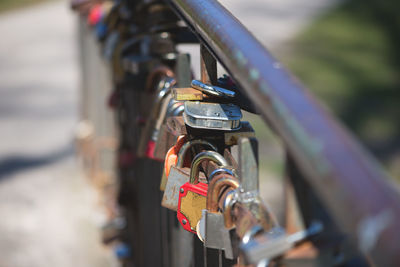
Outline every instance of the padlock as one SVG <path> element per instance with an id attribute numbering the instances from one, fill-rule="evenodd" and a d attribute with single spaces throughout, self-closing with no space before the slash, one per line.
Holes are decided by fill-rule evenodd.
<path id="1" fill-rule="evenodd" d="M 237 176 L 236 173 L 236 172 L 232 167 L 228 166 L 223 166 L 220 168 L 218 168 L 211 172 L 208 178 L 207 177 L 208 182 L 209 182 L 214 179 L 215 176 L 222 173 L 225 173 L 235 177 Z"/>
<path id="2" fill-rule="evenodd" d="M 223 249 L 224 251 L 225 258 L 230 259 L 238 258 L 240 238 L 238 236 L 232 223 L 231 212 L 232 207 L 236 201 L 236 191 L 239 185 L 237 178 L 233 176 L 231 170 L 222 168 L 220 169 L 216 169 L 209 177 L 209 186 L 207 198 L 207 209 L 202 211 L 202 218 L 198 225 L 197 232 L 199 237 L 204 243 L 205 247 L 219 249 Z M 216 201 L 218 200 L 218 196 L 224 200 L 223 213 L 217 211 L 218 204 Z M 212 175 L 215 171 L 216 175 Z M 224 193 L 221 195 L 222 190 Z"/>
<path id="3" fill-rule="evenodd" d="M 175 165 L 177 164 L 179 152 L 184 144 L 186 143 L 186 135 L 179 135 L 177 139 L 176 144 L 169 149 L 165 157 L 164 166 L 164 173 L 165 173 L 167 178 L 168 178 L 170 171 L 171 166 Z"/>
<path id="4" fill-rule="evenodd" d="M 200 129 L 232 131 L 241 128 L 240 119 L 242 118 L 242 114 L 240 108 L 233 104 L 208 103 L 197 101 L 185 101 L 185 107 L 183 115 L 185 122 L 185 124 L 193 128 Z"/>
<path id="5" fill-rule="evenodd" d="M 219 199 L 210 197 L 213 195 L 219 196 L 221 192 L 221 189 L 225 189 L 225 185 L 227 185 L 236 189 L 239 185 L 238 181 L 233 175 L 232 171 L 228 169 L 220 168 L 212 172 L 208 178 L 209 182 L 208 190 L 207 195 L 207 209 L 202 211 L 202 216 L 201 220 L 204 221 L 204 226 L 200 221 L 196 228 L 196 232 L 201 240 L 204 241 L 204 245 L 209 248 L 220 249 L 224 248 L 223 240 L 221 234 L 224 227 L 224 217 L 222 213 L 218 211 L 218 203 L 214 203 Z M 232 179 L 233 184 L 225 183 L 222 187 L 220 183 L 217 189 L 215 186 L 217 181 L 218 181 L 227 177 Z M 200 229 L 198 228 L 204 227 L 204 229 Z"/>
<path id="6" fill-rule="evenodd" d="M 184 120 L 182 116 L 174 116 L 176 117 L 171 117 L 167 118 L 166 123 L 168 131 L 174 136 L 185 135 L 187 134 L 186 126 Z"/>
<path id="7" fill-rule="evenodd" d="M 177 139 L 178 138 L 172 135 L 172 134 L 168 132 L 167 125 L 163 124 L 160 129 L 159 134 L 157 140 L 155 144 L 154 152 L 153 154 L 154 158 L 161 159 L 159 158 L 165 159 L 165 157 L 169 149 L 176 143 Z"/>
<path id="8" fill-rule="evenodd" d="M 215 146 L 204 140 L 198 139 L 186 142 L 180 149 L 178 154 L 173 154 L 176 150 L 171 151 L 171 155 L 167 154 L 165 166 L 165 172 L 167 177 L 167 181 L 162 201 L 162 206 L 172 210 L 176 211 L 178 207 L 179 193 L 180 187 L 184 184 L 189 181 L 189 169 L 183 168 L 186 155 L 188 150 L 193 147 L 201 145 L 206 146 L 216 151 L 217 149 Z M 173 161 L 176 159 L 176 162 Z"/>
<path id="9" fill-rule="evenodd" d="M 201 91 L 191 88 L 174 88 L 172 92 L 172 94 L 175 100 L 178 101 L 202 101 L 203 99 L 203 94 Z"/>
<path id="10" fill-rule="evenodd" d="M 145 157 L 161 161 L 163 161 L 163 158 L 155 158 L 154 155 L 155 146 L 159 135 L 159 131 L 164 120 L 167 112 L 171 97 L 170 92 L 171 88 L 175 83 L 175 79 L 171 77 L 167 77 L 162 80 L 163 84 L 161 88 L 157 91 L 156 96 L 153 102 L 151 111 L 144 130 L 141 135 L 139 143 L 138 151 L 137 153 L 139 157 Z"/>
<path id="11" fill-rule="evenodd" d="M 184 229 L 193 233 L 196 233 L 196 227 L 202 216 L 202 210 L 206 208 L 206 201 L 208 186 L 208 184 L 199 181 L 200 168 L 200 164 L 205 161 L 211 161 L 221 166 L 225 166 L 228 165 L 226 159 L 218 153 L 214 151 L 206 151 L 200 153 L 193 159 L 190 174 L 190 181 L 183 184 L 179 190 L 179 199 L 178 204 L 177 217 Z"/>
<path id="12" fill-rule="evenodd" d="M 224 193 L 223 197 L 228 193 L 233 190 L 237 189 L 239 186 L 239 182 L 235 177 L 225 173 L 221 173 L 223 174 L 218 174 L 215 178 L 211 180 L 209 184 L 209 188 L 207 198 L 207 209 L 205 213 L 205 233 L 204 242 L 206 247 L 222 249 L 226 250 L 226 257 L 232 259 L 236 253 L 232 253 L 233 247 L 236 247 L 232 239 L 231 231 L 230 231 L 232 227 L 226 228 L 225 225 L 225 218 L 224 214 L 218 211 L 218 206 L 219 196 L 221 196 L 223 191 Z"/>
<path id="13" fill-rule="evenodd" d="M 160 189 L 161 191 L 165 191 L 165 189 L 171 166 L 176 165 L 178 157 L 179 152 L 181 148 L 186 141 L 186 136 L 184 135 L 180 135 L 182 136 L 178 136 L 175 145 L 172 146 L 167 152 L 165 156 L 165 158 L 163 172 L 160 185 Z"/>
<path id="14" fill-rule="evenodd" d="M 191 85 L 191 87 L 200 91 L 208 95 L 223 98 L 234 98 L 235 96 L 235 92 L 227 89 L 216 86 L 205 84 L 197 80 L 192 80 Z"/>
<path id="15" fill-rule="evenodd" d="M 93 26 L 97 24 L 101 19 L 101 15 L 102 11 L 101 8 L 101 4 L 94 4 L 89 11 L 87 18 L 87 24 L 91 26 Z"/>
<path id="16" fill-rule="evenodd" d="M 167 117 L 174 116 L 181 116 L 184 107 L 182 102 L 178 102 L 172 99 L 171 99 L 169 104 L 167 110 L 164 120 L 160 121 L 163 124 L 160 126 L 156 125 L 156 129 L 160 127 L 158 136 L 155 145 L 154 151 L 152 155 L 155 159 L 164 159 L 168 150 L 172 147 L 175 142 L 177 138 L 172 134 L 168 130 L 167 125 L 165 122 Z"/>
<path id="17" fill-rule="evenodd" d="M 324 230 L 323 223 L 314 220 L 307 229 L 291 234 L 286 234 L 284 229 L 280 227 L 276 227 L 267 232 L 264 232 L 259 229 L 263 229 L 260 225 L 256 225 L 247 232 L 243 238 L 240 247 L 241 252 L 243 253 L 244 259 L 247 264 L 257 264 L 261 262 L 268 262 L 282 255 L 300 243 L 305 241 L 309 238 L 320 233 Z"/>
<path id="18" fill-rule="evenodd" d="M 240 138 L 246 137 L 250 138 L 255 137 L 255 132 L 251 125 L 248 121 L 241 121 L 241 126 L 239 129 L 232 131 L 224 132 L 224 137 L 225 145 L 228 146 L 238 145 L 238 142 Z"/>
<path id="19" fill-rule="evenodd" d="M 199 239 L 203 242 L 205 242 L 206 230 L 205 223 L 207 215 L 207 211 L 206 209 L 202 211 L 202 215 L 201 219 L 197 225 L 196 228 L 196 232 Z M 213 170 L 207 178 L 208 182 L 209 182 L 217 175 L 222 173 L 226 173 L 231 175 L 234 176 L 233 172 L 232 170 L 227 168 L 228 167 L 222 168 L 224 167 Z M 218 218 L 219 221 L 223 220 Z M 218 220 L 217 224 L 220 224 Z"/>
<path id="20" fill-rule="evenodd" d="M 239 256 L 239 252 L 240 238 L 237 233 L 236 229 L 233 223 L 232 214 L 232 209 L 237 200 L 237 188 L 236 190 L 232 190 L 228 192 L 225 196 L 224 204 L 223 205 L 224 226 L 222 229 L 222 240 L 224 248 L 225 253 L 225 257 L 229 259 L 234 259 Z"/>

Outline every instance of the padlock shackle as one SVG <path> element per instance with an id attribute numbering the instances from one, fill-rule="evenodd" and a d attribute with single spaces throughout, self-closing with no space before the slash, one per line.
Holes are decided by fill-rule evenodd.
<path id="1" fill-rule="evenodd" d="M 234 172 L 232 171 L 234 170 L 228 169 L 228 166 L 221 166 L 221 168 L 218 168 L 211 172 L 211 173 L 208 178 L 208 182 L 210 183 L 211 181 L 214 177 L 214 176 L 218 175 L 222 173 L 224 173 L 228 174 L 232 176 L 235 176 Z"/>
<path id="2" fill-rule="evenodd" d="M 213 151 L 205 151 L 196 155 L 192 162 L 191 166 L 190 175 L 190 183 L 195 184 L 199 183 L 198 182 L 198 178 L 200 171 L 200 164 L 205 161 L 210 161 L 214 162 L 220 166 L 226 166 L 229 164 L 226 160 L 222 155 L 217 152 Z"/>
<path id="3" fill-rule="evenodd" d="M 225 196 L 225 198 L 223 208 L 224 224 L 227 229 L 229 229 L 233 227 L 234 225 L 232 214 L 232 210 L 235 203 L 237 202 L 237 198 L 236 197 L 237 193 L 236 189 L 228 192 Z"/>
<path id="4" fill-rule="evenodd" d="M 160 79 L 161 81 L 163 76 L 164 77 L 172 78 L 174 80 L 173 84 L 176 84 L 175 75 L 173 71 L 168 67 L 164 65 L 159 65 L 161 66 L 156 67 L 148 76 L 146 80 L 145 87 L 147 91 L 151 92 L 152 88 L 153 90 L 152 85 L 154 85 L 154 81 L 157 79 L 155 78 L 162 78 Z"/>
<path id="5" fill-rule="evenodd" d="M 211 212 L 217 212 L 218 210 L 218 204 L 219 198 L 221 191 L 227 187 L 231 187 L 233 189 L 237 189 L 239 186 L 239 181 L 235 178 L 232 176 L 224 174 L 221 174 L 216 177 L 209 183 L 207 197 L 206 208 Z"/>
<path id="6" fill-rule="evenodd" d="M 197 139 L 195 140 L 189 141 L 184 144 L 180 149 L 178 155 L 177 163 L 176 166 L 180 168 L 184 167 L 183 166 L 186 154 L 190 147 L 201 145 L 207 146 L 215 151 L 217 151 L 217 148 L 209 142 L 201 139 Z"/>

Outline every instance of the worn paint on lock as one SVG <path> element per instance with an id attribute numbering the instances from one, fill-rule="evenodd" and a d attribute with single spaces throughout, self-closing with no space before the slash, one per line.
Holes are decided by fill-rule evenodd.
<path id="1" fill-rule="evenodd" d="M 196 233 L 196 227 L 201 218 L 202 214 L 202 210 L 206 208 L 206 200 L 208 185 L 204 183 L 192 184 L 188 182 L 182 185 L 180 189 L 178 206 L 177 217 L 179 221 L 184 229 L 193 233 Z"/>
<path id="2" fill-rule="evenodd" d="M 178 203 L 179 190 L 181 186 L 189 180 L 189 175 L 190 169 L 188 168 L 177 168 L 176 166 L 172 166 L 171 171 L 170 169 L 170 174 L 167 179 L 164 193 L 161 205 L 166 208 L 177 211 Z"/>

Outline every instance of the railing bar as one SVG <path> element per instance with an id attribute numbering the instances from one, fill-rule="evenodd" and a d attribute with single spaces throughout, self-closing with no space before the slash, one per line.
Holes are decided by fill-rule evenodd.
<path id="1" fill-rule="evenodd" d="M 258 107 L 263 117 L 281 137 L 285 145 L 297 164 L 343 231 L 349 235 L 361 251 L 371 256 L 375 262 L 383 266 L 400 266 L 400 257 L 397 250 L 400 245 L 400 233 L 397 228 L 396 221 L 400 220 L 400 199 L 398 191 L 386 181 L 387 177 L 382 168 L 340 124 L 315 100 L 313 96 L 298 83 L 282 66 L 244 27 L 241 23 L 216 1 L 212 0 L 168 0 L 171 4 L 198 35 L 206 45 L 220 61 Z M 369 235 L 366 226 L 375 221 L 385 223 L 377 226 L 374 241 L 368 245 L 364 244 Z"/>

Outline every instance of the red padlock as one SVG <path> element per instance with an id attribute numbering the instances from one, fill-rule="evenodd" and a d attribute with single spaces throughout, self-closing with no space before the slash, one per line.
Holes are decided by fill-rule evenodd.
<path id="1" fill-rule="evenodd" d="M 190 181 L 184 184 L 180 188 L 177 215 L 178 220 L 185 230 L 196 233 L 196 227 L 202 216 L 202 210 L 207 208 L 206 207 L 208 184 L 200 182 L 199 181 L 200 166 L 203 161 L 212 161 L 216 163 L 220 166 L 228 166 L 228 164 L 224 157 L 215 151 L 205 151 L 196 155 L 192 162 L 190 176 Z"/>
<path id="2" fill-rule="evenodd" d="M 195 234 L 196 232 L 197 223 L 200 221 L 202 214 L 202 210 L 206 208 L 206 201 L 208 186 L 208 184 L 204 183 L 191 184 L 189 181 L 180 187 L 179 200 L 178 204 L 177 217 L 184 229 Z"/>

